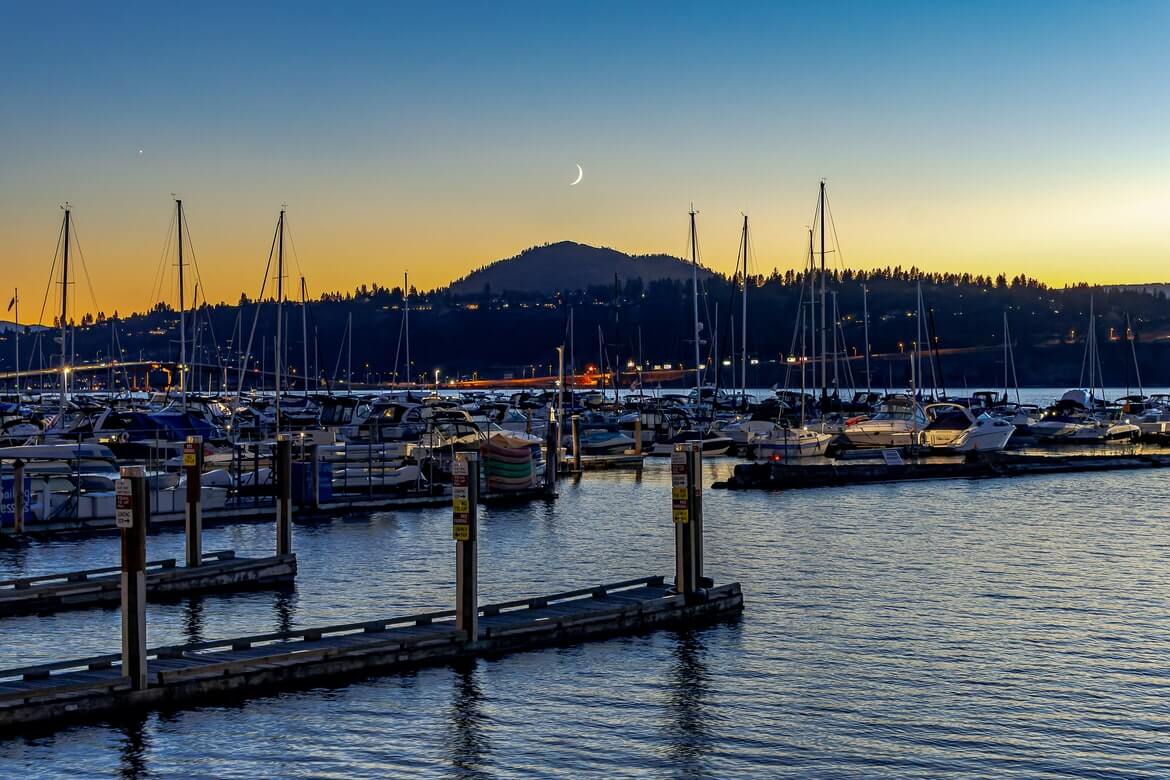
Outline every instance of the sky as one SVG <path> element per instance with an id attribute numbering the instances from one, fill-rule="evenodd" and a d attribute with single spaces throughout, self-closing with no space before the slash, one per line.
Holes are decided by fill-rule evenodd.
<path id="1" fill-rule="evenodd" d="M 407 270 L 418 289 L 434 288 L 479 266 L 537 244 L 568 239 L 638 253 L 688 253 L 687 210 L 697 208 L 702 261 L 725 273 L 734 268 L 742 213 L 751 217 L 754 271 L 801 266 L 820 179 L 826 180 L 840 248 L 834 262 L 854 268 L 913 264 L 931 271 L 1026 274 L 1053 284 L 1167 282 L 1170 251 L 1170 2 L 838 3 L 540 2 L 42 4 L 5 1 L 0 13 L 0 290 L 20 288 L 22 320 L 36 319 L 47 291 L 64 201 L 70 203 L 89 282 L 79 275 L 74 310 L 135 312 L 175 297 L 173 263 L 164 256 L 175 194 L 183 198 L 204 295 L 213 302 L 258 294 L 279 208 L 286 203 L 294 253 L 291 275 L 304 275 L 310 296 L 370 283 L 397 286 Z"/>

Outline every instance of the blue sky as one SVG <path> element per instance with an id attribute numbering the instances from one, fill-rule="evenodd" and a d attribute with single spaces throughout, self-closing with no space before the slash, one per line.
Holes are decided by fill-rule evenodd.
<path id="1" fill-rule="evenodd" d="M 685 250 L 687 206 L 699 207 L 705 262 L 719 269 L 733 266 L 740 211 L 753 215 L 756 261 L 761 270 L 798 265 L 819 179 L 828 178 L 845 262 L 859 266 L 915 263 L 935 270 L 1024 271 L 1048 280 L 1140 281 L 1164 278 L 1170 203 L 1170 3 L 857 3 L 504 3 L 254 4 L 6 6 L 0 33 L 0 258 L 20 287 L 43 288 L 62 201 L 73 202 L 86 254 L 101 278 L 126 265 L 150 277 L 158 262 L 174 191 L 184 196 L 212 299 L 257 287 L 275 212 L 287 202 L 306 274 L 317 291 L 395 278 L 406 268 L 427 287 L 538 242 L 573 239 L 639 252 Z M 148 282 L 102 291 L 96 293 L 133 309 L 150 302 Z M 569 189 L 578 162 L 586 169 L 582 184 Z"/>

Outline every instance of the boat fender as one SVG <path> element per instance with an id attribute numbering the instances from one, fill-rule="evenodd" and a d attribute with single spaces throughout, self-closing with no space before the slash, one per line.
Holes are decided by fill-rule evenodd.
<path id="1" fill-rule="evenodd" d="M 868 419 L 867 415 L 859 415 L 854 417 L 853 417 L 846 420 L 846 426 L 851 426 L 857 423 L 864 421 Z"/>

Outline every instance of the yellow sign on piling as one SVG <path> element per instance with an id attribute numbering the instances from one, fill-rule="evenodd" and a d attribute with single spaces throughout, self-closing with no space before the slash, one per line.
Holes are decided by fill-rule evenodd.
<path id="1" fill-rule="evenodd" d="M 183 451 L 183 467 L 193 467 L 197 465 L 197 455 L 195 445 L 191 444 L 185 444 Z"/>
<path id="2" fill-rule="evenodd" d="M 689 522 L 690 516 L 690 493 L 688 485 L 688 472 L 687 455 L 685 451 L 674 451 L 671 456 L 672 500 L 672 518 L 675 524 L 685 524 Z"/>
<path id="3" fill-rule="evenodd" d="M 453 519 L 452 533 L 454 541 L 470 541 L 470 507 L 469 484 L 469 465 L 466 459 L 458 456 L 452 465 L 452 497 Z"/>

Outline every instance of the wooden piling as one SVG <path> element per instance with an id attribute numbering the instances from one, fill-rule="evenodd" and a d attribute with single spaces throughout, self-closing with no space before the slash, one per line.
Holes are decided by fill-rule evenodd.
<path id="1" fill-rule="evenodd" d="M 291 494 L 292 478 L 291 474 L 292 450 L 292 441 L 282 434 L 276 441 L 274 451 L 275 466 L 273 470 L 276 492 L 275 498 L 277 529 L 277 556 L 289 555 L 292 551 Z"/>
<path id="2" fill-rule="evenodd" d="M 188 436 L 183 451 L 183 466 L 186 478 L 185 528 L 186 544 L 186 567 L 199 567 L 202 563 L 202 501 L 201 478 L 203 467 L 203 440 L 201 435 Z"/>
<path id="3" fill-rule="evenodd" d="M 24 531 L 25 500 L 24 485 L 24 461 L 18 458 L 14 462 L 13 467 L 14 479 L 13 483 L 14 533 L 21 535 Z"/>
<path id="4" fill-rule="evenodd" d="M 576 474 L 581 472 L 581 461 L 580 430 L 579 426 L 580 420 L 580 415 L 573 415 L 571 421 L 572 450 L 573 458 L 573 470 Z"/>
<path id="5" fill-rule="evenodd" d="M 701 460 L 701 444 L 695 447 L 693 442 L 675 443 L 671 461 L 671 483 L 672 517 L 675 527 L 676 571 L 675 586 L 677 591 L 689 597 L 697 591 L 701 574 L 697 563 L 702 554 L 696 550 L 702 544 L 696 541 L 696 531 L 701 524 L 701 508 L 697 506 L 696 477 L 696 461 Z"/>
<path id="6" fill-rule="evenodd" d="M 121 532 L 121 569 L 122 663 L 122 676 L 128 679 L 132 690 L 146 690 L 148 682 L 145 609 L 146 599 L 146 532 L 149 519 L 150 502 L 145 472 L 142 466 L 123 466 L 116 484 L 116 501 L 117 523 Z"/>
<path id="7" fill-rule="evenodd" d="M 691 469 L 690 486 L 692 544 L 694 573 L 696 586 L 702 588 L 710 587 L 711 583 L 704 575 L 704 530 L 702 441 L 692 441 L 687 443 L 691 446 L 690 465 Z"/>
<path id="8" fill-rule="evenodd" d="M 478 637 L 478 590 L 477 523 L 479 484 L 479 458 L 477 453 L 458 453 L 452 467 L 453 537 L 456 541 L 456 629 L 465 633 L 468 641 L 474 643 Z"/>
<path id="9" fill-rule="evenodd" d="M 643 429 L 641 412 L 639 411 L 637 414 L 635 422 L 635 434 L 634 455 L 642 455 L 643 449 L 643 443 L 642 439 Z"/>
<path id="10" fill-rule="evenodd" d="M 318 444 L 314 443 L 309 446 L 309 466 L 311 470 L 310 479 L 310 496 L 307 503 L 310 508 L 314 510 L 318 510 L 320 503 L 321 486 L 320 479 L 320 449 Z"/>
<path id="11" fill-rule="evenodd" d="M 560 426 L 554 409 L 550 406 L 548 419 L 546 423 L 545 440 L 545 479 L 544 483 L 545 493 L 550 496 L 556 496 L 556 482 L 560 445 Z"/>

